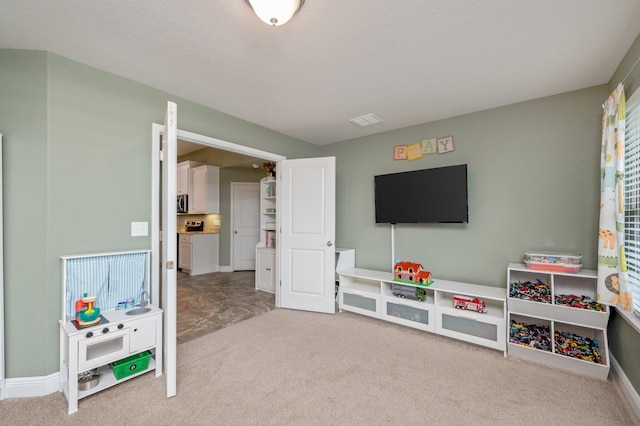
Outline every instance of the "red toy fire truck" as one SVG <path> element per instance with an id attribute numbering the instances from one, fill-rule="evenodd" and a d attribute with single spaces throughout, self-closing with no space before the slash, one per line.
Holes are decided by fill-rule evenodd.
<path id="1" fill-rule="evenodd" d="M 473 299 L 461 296 L 456 295 L 453 299 L 453 306 L 457 309 L 469 310 L 474 311 L 481 313 L 486 313 L 487 309 L 484 301 L 482 301 L 477 298 L 473 298 Z"/>

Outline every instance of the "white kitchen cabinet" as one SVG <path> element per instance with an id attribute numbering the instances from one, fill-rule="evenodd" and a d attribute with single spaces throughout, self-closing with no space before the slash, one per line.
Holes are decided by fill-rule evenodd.
<path id="1" fill-rule="evenodd" d="M 259 248 L 256 252 L 256 289 L 265 291 L 271 293 L 275 293 L 275 262 L 276 256 L 275 249 L 269 248 Z"/>
<path id="2" fill-rule="evenodd" d="M 193 168 L 193 192 L 192 203 L 190 200 L 190 206 L 193 205 L 193 214 L 202 214 L 219 213 L 219 167 L 206 165 Z"/>
<path id="3" fill-rule="evenodd" d="M 177 195 L 188 195 L 191 199 L 192 195 L 193 182 L 192 169 L 198 166 L 200 166 L 203 164 L 197 162 L 191 161 L 184 161 L 177 164 L 177 173 L 176 177 L 177 181 Z"/>
<path id="4" fill-rule="evenodd" d="M 104 323 L 79 329 L 75 327 L 72 320 L 60 320 L 60 389 L 68 399 L 68 414 L 78 411 L 78 401 L 81 399 L 150 371 L 155 371 L 156 378 L 162 374 L 162 310 L 149 304 L 150 311 L 137 315 L 126 315 L 129 310 L 107 310 L 102 312 Z M 153 354 L 146 369 L 117 380 L 109 364 L 148 350 Z M 96 386 L 87 390 L 78 389 L 79 374 L 95 368 L 100 376 Z"/>
<path id="5" fill-rule="evenodd" d="M 190 272 L 192 267 L 192 240 L 191 235 L 187 234 L 179 234 L 178 239 L 178 267 L 186 272 Z"/>
<path id="6" fill-rule="evenodd" d="M 211 233 L 180 233 L 178 240 L 179 249 L 178 256 L 178 267 L 191 275 L 197 275 L 219 271 L 219 235 Z"/>

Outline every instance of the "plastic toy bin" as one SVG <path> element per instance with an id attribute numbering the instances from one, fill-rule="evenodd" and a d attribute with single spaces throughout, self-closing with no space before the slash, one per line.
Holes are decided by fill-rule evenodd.
<path id="1" fill-rule="evenodd" d="M 152 355 L 151 351 L 146 351 L 128 357 L 110 364 L 112 368 L 115 378 L 119 380 L 146 370 L 148 367 L 150 359 Z"/>
<path id="2" fill-rule="evenodd" d="M 524 262 L 529 269 L 576 273 L 580 271 L 582 258 L 582 255 L 569 253 L 547 252 L 527 251 L 524 252 Z"/>

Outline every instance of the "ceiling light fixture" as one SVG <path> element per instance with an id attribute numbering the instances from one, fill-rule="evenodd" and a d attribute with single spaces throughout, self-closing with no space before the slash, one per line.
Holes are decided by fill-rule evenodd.
<path id="1" fill-rule="evenodd" d="M 304 3 L 304 0 L 246 0 L 251 6 L 258 17 L 264 22 L 273 26 L 279 26 L 288 22 L 297 11 L 301 8 Z"/>

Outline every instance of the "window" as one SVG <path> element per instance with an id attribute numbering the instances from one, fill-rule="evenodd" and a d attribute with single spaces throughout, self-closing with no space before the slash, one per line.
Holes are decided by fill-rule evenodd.
<path id="1" fill-rule="evenodd" d="M 637 90 L 629 99 L 626 105 L 625 155 L 625 179 L 624 183 L 625 199 L 625 253 L 628 271 L 628 275 L 633 301 L 633 312 L 640 316 L 640 136 L 640 90 Z"/>

